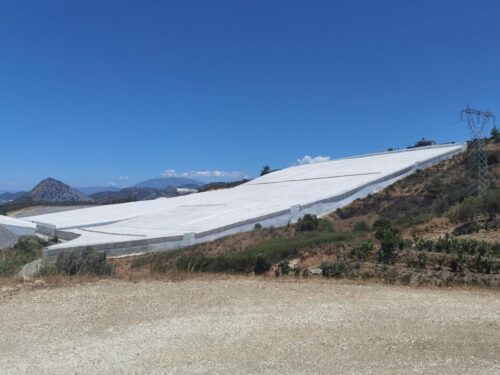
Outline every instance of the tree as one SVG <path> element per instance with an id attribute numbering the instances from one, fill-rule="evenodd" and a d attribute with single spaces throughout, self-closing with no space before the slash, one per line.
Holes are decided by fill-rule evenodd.
<path id="1" fill-rule="evenodd" d="M 491 131 L 491 139 L 496 143 L 498 143 L 500 140 L 500 134 L 497 127 L 495 126 L 494 126 Z"/>
<path id="2" fill-rule="evenodd" d="M 297 220 L 296 229 L 298 231 L 312 231 L 318 228 L 319 224 L 319 221 L 316 215 L 307 214 Z"/>
<path id="3" fill-rule="evenodd" d="M 259 254 L 256 258 L 254 269 L 255 274 L 263 274 L 267 272 L 271 268 L 271 264 L 267 257 L 263 256 L 264 255 Z"/>
<path id="4" fill-rule="evenodd" d="M 271 171 L 271 169 L 269 165 L 265 165 L 262 169 L 260 175 L 261 176 L 263 176 L 270 173 Z"/>

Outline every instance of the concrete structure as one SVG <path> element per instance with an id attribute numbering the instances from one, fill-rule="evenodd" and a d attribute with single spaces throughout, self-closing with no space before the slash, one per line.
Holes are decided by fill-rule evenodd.
<path id="1" fill-rule="evenodd" d="M 14 245 L 17 241 L 18 238 L 24 236 L 35 235 L 36 229 L 36 225 L 30 222 L 9 217 L 0 215 L 0 248 L 8 247 Z"/>
<path id="2" fill-rule="evenodd" d="M 285 225 L 308 213 L 322 215 L 348 204 L 355 199 L 377 191 L 418 170 L 427 167 L 463 151 L 466 146 L 459 144 L 449 144 L 340 159 L 321 163 L 296 166 L 274 172 L 233 188 L 170 198 L 161 198 L 156 200 L 95 207 L 24 218 L 36 224 L 41 228 L 54 228 L 59 238 L 67 241 L 44 249 L 44 257 L 52 257 L 63 251 L 81 251 L 89 246 L 99 251 L 105 251 L 110 255 L 117 255 L 174 249 L 219 238 L 230 234 L 252 230 L 257 222 L 264 227 Z"/>
<path id="3" fill-rule="evenodd" d="M 6 216 L 0 215 L 0 225 L 3 228 L 8 230 L 18 236 L 35 235 L 36 225 L 29 221 L 14 218 Z"/>

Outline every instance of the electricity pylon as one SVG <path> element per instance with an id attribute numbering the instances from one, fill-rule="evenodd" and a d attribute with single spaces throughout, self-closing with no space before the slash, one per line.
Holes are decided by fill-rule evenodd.
<path id="1" fill-rule="evenodd" d="M 473 188 L 473 192 L 479 195 L 482 195 L 486 193 L 489 187 L 489 180 L 486 154 L 485 149 L 485 138 L 486 132 L 492 124 L 495 126 L 495 117 L 491 112 L 472 109 L 468 107 L 460 113 L 462 122 L 465 114 L 466 117 L 471 137 L 471 143 L 470 143 L 473 153 L 473 162 L 472 169 L 474 181 Z"/>

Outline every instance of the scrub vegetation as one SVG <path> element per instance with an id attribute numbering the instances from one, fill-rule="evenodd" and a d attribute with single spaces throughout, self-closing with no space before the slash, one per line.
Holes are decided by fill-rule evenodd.
<path id="1" fill-rule="evenodd" d="M 13 247 L 4 249 L 0 249 L 0 276 L 6 277 L 16 275 L 24 265 L 33 261 L 41 257 L 41 251 L 44 246 L 48 246 L 49 242 L 43 240 L 37 237 L 21 237 Z"/>

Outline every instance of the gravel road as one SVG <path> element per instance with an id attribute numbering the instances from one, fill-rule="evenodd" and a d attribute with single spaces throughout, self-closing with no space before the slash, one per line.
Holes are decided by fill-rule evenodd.
<path id="1" fill-rule="evenodd" d="M 474 291 L 435 289 L 417 289 L 376 285 L 362 286 L 320 281 L 299 282 L 246 279 L 191 280 L 179 282 L 147 281 L 136 283 L 114 280 L 107 280 L 77 286 L 7 293 L 6 286 L 0 293 L 0 372 L 8 374 L 192 374 L 287 373 L 291 374 L 382 373 L 452 374 L 500 374 L 500 293 L 496 291 Z"/>

